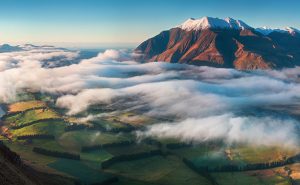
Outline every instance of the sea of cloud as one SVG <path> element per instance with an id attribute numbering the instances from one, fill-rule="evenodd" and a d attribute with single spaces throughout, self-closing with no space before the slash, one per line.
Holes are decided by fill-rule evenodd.
<path id="1" fill-rule="evenodd" d="M 75 115 L 86 111 L 90 106 L 100 104 L 112 105 L 120 102 L 120 111 L 132 110 L 151 117 L 167 118 L 173 121 L 161 122 L 148 126 L 145 130 L 137 132 L 138 137 L 158 137 L 175 138 L 188 142 L 200 142 L 218 139 L 230 144 L 240 142 L 261 145 L 275 145 L 298 146 L 299 140 L 298 116 L 299 108 L 300 85 L 299 80 L 300 68 L 277 70 L 255 71 L 240 71 L 233 69 L 203 67 L 180 64 L 173 64 L 161 62 L 149 63 L 139 63 L 134 60 L 135 55 L 126 50 L 107 50 L 94 57 L 82 60 L 73 64 L 62 65 L 58 67 L 44 66 L 45 62 L 53 61 L 59 63 L 62 59 L 71 61 L 78 58 L 79 52 L 46 46 L 42 47 L 27 47 L 21 51 L 0 53 L 0 103 L 8 103 L 14 101 L 19 92 L 28 90 L 33 91 L 54 94 L 58 97 L 56 101 L 56 106 L 67 109 L 67 115 Z M 90 115 L 85 120 L 89 120 L 98 116 Z"/>

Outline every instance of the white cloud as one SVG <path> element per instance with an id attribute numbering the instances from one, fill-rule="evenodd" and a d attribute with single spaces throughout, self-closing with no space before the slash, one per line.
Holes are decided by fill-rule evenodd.
<path id="1" fill-rule="evenodd" d="M 228 144 L 235 143 L 241 143 L 263 145 L 277 145 L 279 144 L 283 147 L 293 147 L 298 146 L 297 139 L 298 137 L 296 133 L 296 122 L 292 120 L 287 120 L 270 117 L 239 117 L 228 114 L 225 115 L 213 116 L 202 118 L 189 118 L 179 122 L 173 123 L 162 123 L 151 126 L 149 128 L 146 132 L 137 132 L 138 136 L 141 137 L 154 136 L 160 138 L 177 138 L 186 142 L 197 142 L 195 143 L 217 140 L 221 140 Z"/>
<path id="2" fill-rule="evenodd" d="M 116 109 L 137 109 L 150 116 L 166 117 L 174 119 L 174 123 L 162 123 L 148 127 L 149 130 L 142 134 L 163 137 L 175 137 L 187 141 L 199 142 L 209 139 L 220 138 L 229 143 L 239 141 L 266 144 L 272 144 L 280 139 L 283 143 L 296 143 L 298 135 L 294 132 L 297 122 L 292 117 L 290 110 L 286 109 L 285 112 L 280 112 L 286 116 L 279 119 L 276 112 L 270 113 L 270 106 L 284 106 L 299 105 L 300 86 L 299 82 L 300 68 L 286 69 L 279 71 L 274 70 L 246 72 L 229 69 L 214 68 L 165 63 L 146 63 L 142 64 L 135 62 L 127 51 L 108 50 L 103 53 L 99 53 L 96 57 L 85 59 L 78 63 L 66 66 L 53 68 L 42 68 L 43 61 L 62 57 L 72 60 L 78 56 L 78 52 L 73 52 L 51 47 L 27 47 L 24 51 L 5 53 L 0 53 L 0 102 L 11 102 L 16 96 L 17 92 L 27 89 L 55 94 L 59 96 L 56 102 L 56 106 L 68 109 L 68 114 L 76 114 L 87 110 L 91 105 L 100 104 L 115 105 Z M 257 107 L 261 109 L 259 112 L 255 111 Z M 258 114 L 266 115 L 253 115 L 253 111 Z M 253 137 L 255 132 L 258 137 Z M 249 113 L 252 117 L 246 117 Z M 293 136 L 288 138 L 289 134 Z"/>

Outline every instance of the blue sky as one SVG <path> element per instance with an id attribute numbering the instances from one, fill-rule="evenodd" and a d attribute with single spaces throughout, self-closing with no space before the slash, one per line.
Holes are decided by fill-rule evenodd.
<path id="1" fill-rule="evenodd" d="M 250 25 L 256 27 L 262 26 L 279 27 L 291 26 L 300 28 L 300 1 L 294 0 L 196 0 L 90 0 L 0 0 L 0 43 L 39 43 L 75 46 L 106 47 L 115 46 L 134 46 L 146 39 L 157 34 L 161 31 L 176 26 L 188 18 L 192 17 L 197 18 L 205 16 L 220 17 L 220 18 L 231 17 L 243 20 Z"/>

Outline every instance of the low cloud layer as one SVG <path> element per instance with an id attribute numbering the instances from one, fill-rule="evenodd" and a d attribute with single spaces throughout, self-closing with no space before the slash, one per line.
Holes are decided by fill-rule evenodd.
<path id="1" fill-rule="evenodd" d="M 277 119 L 273 117 L 262 117 L 258 118 L 253 116 L 247 117 L 240 117 L 229 114 L 217 116 L 211 116 L 203 118 L 189 118 L 179 122 L 171 123 L 162 123 L 151 126 L 146 132 L 138 132 L 138 137 L 143 137 L 152 136 L 160 138 L 176 138 L 189 143 L 193 143 L 217 140 L 221 140 L 228 144 L 242 143 L 260 145 L 276 145 L 279 143 L 285 147 L 293 147 L 298 145 L 298 141 L 293 139 L 298 137 L 295 132 L 297 123 L 293 120 L 287 120 Z"/>
<path id="2" fill-rule="evenodd" d="M 90 106 L 100 104 L 115 105 L 121 109 L 117 111 L 131 110 L 155 118 L 168 118 L 169 122 L 158 123 L 150 126 L 144 131 L 138 133 L 139 137 L 167 137 L 176 138 L 188 142 L 200 142 L 209 140 L 220 139 L 228 143 L 241 142 L 266 145 L 283 144 L 297 146 L 298 142 L 298 123 L 297 118 L 298 114 L 300 87 L 299 80 L 300 68 L 286 69 L 278 71 L 273 70 L 263 71 L 244 72 L 231 69 L 227 69 L 192 66 L 182 64 L 156 63 L 145 63 L 141 64 L 134 61 L 131 53 L 125 50 L 108 50 L 94 57 L 82 60 L 71 65 L 45 66 L 45 61 L 57 60 L 56 65 L 63 58 L 71 61 L 78 57 L 79 53 L 51 47 L 26 47 L 28 48 L 17 52 L 0 53 L 0 102 L 7 103 L 15 100 L 17 93 L 26 90 L 49 93 L 57 95 L 56 106 L 67 109 L 70 116 L 86 111 Z"/>

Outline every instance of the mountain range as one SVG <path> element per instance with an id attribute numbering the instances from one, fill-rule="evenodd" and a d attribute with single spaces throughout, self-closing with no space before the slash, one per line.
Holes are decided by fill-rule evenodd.
<path id="1" fill-rule="evenodd" d="M 0 45 L 0 53 L 7 52 L 22 51 L 22 48 L 18 46 L 12 46 L 8 44 L 2 44 L 4 45 Z"/>
<path id="2" fill-rule="evenodd" d="M 254 28 L 242 21 L 231 18 L 222 19 L 209 17 L 204 17 L 200 19 L 190 18 L 180 25 L 160 33 L 154 37 L 147 40 L 140 44 L 134 51 L 140 54 L 140 60 L 150 62 L 161 61 L 175 63 L 181 63 L 219 67 L 234 68 L 242 70 L 268 69 L 300 66 L 300 31 L 294 28 L 290 27 L 283 29 L 273 29 L 265 27 L 259 28 Z"/>

